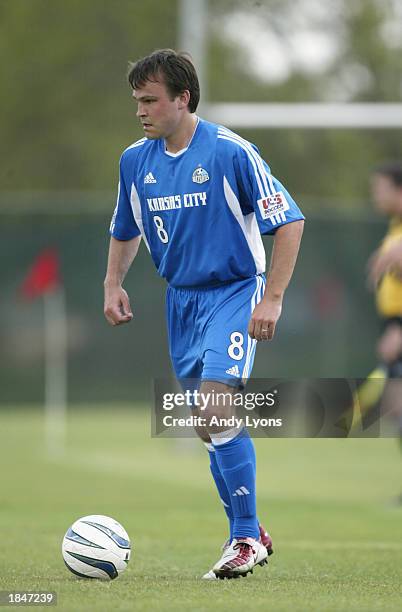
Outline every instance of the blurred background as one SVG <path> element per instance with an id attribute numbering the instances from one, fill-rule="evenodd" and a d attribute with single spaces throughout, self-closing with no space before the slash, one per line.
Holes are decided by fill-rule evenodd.
<path id="1" fill-rule="evenodd" d="M 191 51 L 202 81 L 201 117 L 224 123 L 254 143 L 305 212 L 307 220 L 301 252 L 274 342 L 258 346 L 254 377 L 365 377 L 376 365 L 375 345 L 380 329 L 372 295 L 366 288 L 366 261 L 385 233 L 387 221 L 373 213 L 368 178 L 374 164 L 401 156 L 402 98 L 402 0 L 69 0 L 0 0 L 0 321 L 0 566 L 0 589 L 58 590 L 60 610 L 210 610 L 242 610 L 253 601 L 253 610 L 267 610 L 267 594 L 277 610 L 401 610 L 402 527 L 400 506 L 392 505 L 402 488 L 399 451 L 395 439 L 257 439 L 259 515 L 273 535 L 276 553 L 267 573 L 261 571 L 240 585 L 226 584 L 211 599 L 211 585 L 195 579 L 208 569 L 226 535 L 226 522 L 210 478 L 207 453 L 198 441 L 150 439 L 151 379 L 170 375 L 164 314 L 165 283 L 158 276 L 143 244 L 125 283 L 136 317 L 130 325 L 111 329 L 103 317 L 103 284 L 109 238 L 108 229 L 116 199 L 119 157 L 124 149 L 142 135 L 126 78 L 127 64 L 157 48 L 170 47 Z M 65 571 L 60 554 L 61 537 L 76 518 L 95 513 L 110 515 L 123 524 L 135 544 L 133 562 L 116 586 L 79 583 Z M 264 238 L 268 258 L 273 240 Z M 336 106 L 294 107 L 295 103 Z"/>
<path id="2" fill-rule="evenodd" d="M 158 278 L 144 245 L 125 283 L 134 307 L 135 321 L 129 326 L 113 330 L 104 321 L 102 304 L 103 280 L 107 255 L 109 222 L 115 204 L 119 154 L 141 134 L 126 77 L 128 62 L 163 46 L 191 50 L 203 81 L 201 117 L 224 120 L 227 103 L 399 103 L 402 97 L 402 3 L 398 0 L 339 0 L 333 3 L 316 0 L 190 0 L 106 1 L 0 0 L 0 56 L 2 83 L 0 99 L 1 153 L 0 185 L 1 265 L 0 400 L 4 403 L 42 403 L 45 391 L 46 336 L 44 329 L 47 309 L 40 290 L 31 301 L 21 299 L 21 286 L 41 251 L 52 248 L 59 263 L 58 275 L 64 292 L 68 344 L 67 385 L 69 403 L 149 399 L 152 377 L 170 373 L 164 318 L 164 282 Z M 300 257 L 275 342 L 258 348 L 254 376 L 364 377 L 375 365 L 374 343 L 379 329 L 372 295 L 366 290 L 365 262 L 385 231 L 386 222 L 373 212 L 369 195 L 369 172 L 376 163 L 401 156 L 401 131 L 396 127 L 297 127 L 265 126 L 270 117 L 253 127 L 253 112 L 246 107 L 241 115 L 252 127 L 239 127 L 234 120 L 226 124 L 257 145 L 275 175 L 283 181 L 308 218 Z M 297 109 L 288 111 L 297 124 Z M 271 239 L 264 241 L 269 255 Z"/>

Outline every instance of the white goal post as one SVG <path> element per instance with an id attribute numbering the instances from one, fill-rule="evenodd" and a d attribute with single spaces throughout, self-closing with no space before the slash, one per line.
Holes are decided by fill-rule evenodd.
<path id="1" fill-rule="evenodd" d="M 238 128 L 321 128 L 350 129 L 354 128 L 375 129 L 381 129 L 402 128 L 402 104 L 395 103 L 239 103 L 212 103 L 203 105 L 202 110 L 203 116 L 212 122 Z"/>
<path id="2" fill-rule="evenodd" d="M 179 32 L 178 41 L 179 49 L 189 51 L 196 66 L 200 82 L 203 102 L 200 106 L 200 114 L 212 122 L 236 128 L 294 128 L 375 129 L 402 128 L 402 103 L 396 103 L 240 103 L 209 103 L 206 74 L 208 11 L 208 0 L 178 0 L 178 28 Z"/>

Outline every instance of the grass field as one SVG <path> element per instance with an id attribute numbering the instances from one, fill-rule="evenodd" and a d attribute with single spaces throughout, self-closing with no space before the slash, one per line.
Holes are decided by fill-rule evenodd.
<path id="1" fill-rule="evenodd" d="M 197 443 L 151 439 L 148 413 L 140 408 L 99 407 L 90 410 L 80 407 L 69 412 L 66 452 L 53 460 L 46 457 L 42 411 L 11 409 L 0 411 L 0 459 L 1 479 L 0 514 L 0 590 L 49 590 L 58 592 L 58 610 L 75 611 L 150 610 L 206 610 L 339 611 L 402 610 L 402 508 L 392 505 L 392 498 L 402 490 L 402 463 L 395 440 L 257 440 L 259 515 L 273 535 L 275 552 L 268 567 L 257 569 L 252 576 L 236 581 L 203 582 L 199 578 L 217 559 L 220 544 L 226 537 L 226 521 L 209 474 L 206 451 Z M 68 572 L 61 559 L 60 544 L 67 527 L 79 516 L 95 513 L 111 515 L 123 524 L 133 541 L 133 554 L 128 569 L 119 579 L 108 583 L 78 579 Z"/>

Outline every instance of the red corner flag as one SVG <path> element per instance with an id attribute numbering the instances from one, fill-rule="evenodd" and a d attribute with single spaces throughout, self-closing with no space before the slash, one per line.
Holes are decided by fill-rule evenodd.
<path id="1" fill-rule="evenodd" d="M 23 299 L 28 300 L 32 300 L 46 293 L 53 292 L 60 284 L 59 261 L 58 252 L 54 249 L 46 249 L 41 252 L 34 261 L 20 288 L 20 294 Z"/>

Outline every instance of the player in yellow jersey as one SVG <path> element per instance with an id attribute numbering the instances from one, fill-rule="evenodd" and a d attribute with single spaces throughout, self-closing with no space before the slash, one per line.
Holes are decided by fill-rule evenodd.
<path id="1" fill-rule="evenodd" d="M 390 218 L 390 223 L 388 231 L 379 248 L 372 256 L 369 261 L 369 280 L 376 292 L 376 300 L 378 313 L 384 321 L 384 331 L 379 341 L 377 349 L 380 360 L 388 366 L 392 373 L 397 377 L 402 375 L 402 163 L 392 163 L 377 168 L 372 177 L 372 192 L 375 205 L 380 212 Z M 399 367 L 397 361 L 401 361 Z"/>
<path id="2" fill-rule="evenodd" d="M 385 164 L 377 168 L 373 174 L 371 187 L 374 203 L 378 211 L 390 218 L 389 228 L 379 248 L 374 252 L 369 261 L 368 268 L 369 283 L 375 291 L 377 310 L 383 322 L 383 330 L 377 345 L 377 355 L 390 380 L 386 385 L 382 402 L 382 406 L 385 412 L 393 416 L 398 422 L 402 449 L 402 162 L 395 162 Z"/>

